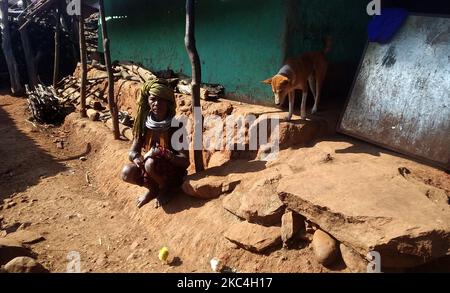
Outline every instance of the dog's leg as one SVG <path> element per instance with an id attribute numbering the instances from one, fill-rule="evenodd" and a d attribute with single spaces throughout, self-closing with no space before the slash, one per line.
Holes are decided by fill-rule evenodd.
<path id="1" fill-rule="evenodd" d="M 313 95 L 314 99 L 316 99 L 316 82 L 315 77 L 316 76 L 312 75 L 308 78 L 308 81 L 311 91 Z"/>
<path id="2" fill-rule="evenodd" d="M 301 111 L 301 115 L 300 115 L 302 120 L 305 120 L 306 118 L 306 106 L 308 91 L 307 92 L 307 87 L 304 87 L 304 90 L 302 90 L 302 94 Z"/>
<path id="3" fill-rule="evenodd" d="M 314 106 L 312 110 L 312 114 L 314 114 L 317 112 L 319 103 L 320 103 L 321 93 L 322 87 L 324 83 L 328 66 L 327 62 L 323 61 L 322 65 L 319 68 L 321 69 L 315 71 L 315 88 L 316 93 Z"/>
<path id="4" fill-rule="evenodd" d="M 320 80 L 316 80 L 315 85 L 315 91 L 316 93 L 315 98 L 315 102 L 311 113 L 314 114 L 317 112 L 319 103 L 320 102 L 321 92 L 322 81 Z"/>
<path id="5" fill-rule="evenodd" d="M 295 98 L 295 90 L 293 90 L 288 94 L 289 100 L 289 112 L 286 118 L 287 121 L 290 121 L 292 117 L 294 108 Z"/>

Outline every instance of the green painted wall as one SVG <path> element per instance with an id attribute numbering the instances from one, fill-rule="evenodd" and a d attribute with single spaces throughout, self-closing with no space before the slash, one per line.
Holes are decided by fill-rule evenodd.
<path id="1" fill-rule="evenodd" d="M 280 64 L 283 58 L 282 41 L 284 26 L 284 16 L 283 3 L 276 0 L 248 0 L 244 1 L 232 0 L 199 0 L 196 7 L 196 42 L 202 65 L 202 81 L 209 83 L 220 83 L 224 85 L 227 92 L 249 97 L 252 102 L 261 102 L 271 94 L 267 87 L 259 82 L 271 74 Z M 106 15 L 126 15 L 128 18 L 113 19 L 108 22 L 111 41 L 112 58 L 118 60 L 134 60 L 154 70 L 159 70 L 169 68 L 177 72 L 182 71 L 190 76 L 191 68 L 184 45 L 185 21 L 185 0 L 155 1 L 149 0 L 123 2 L 117 1 L 106 1 Z M 135 2 L 141 3 L 135 7 Z"/>
<path id="2" fill-rule="evenodd" d="M 272 94 L 269 87 L 259 82 L 276 73 L 285 57 L 310 49 L 321 49 L 323 36 L 330 33 L 335 40 L 335 45 L 330 56 L 333 61 L 341 62 L 345 61 L 358 62 L 364 44 L 366 23 L 368 18 L 365 14 L 366 1 L 356 0 L 215 0 L 197 0 L 196 5 L 196 42 L 202 65 L 202 82 L 224 84 L 227 93 L 232 93 L 240 99 L 258 103 L 272 104 Z M 168 0 L 164 1 L 150 0 L 130 1 L 112 0 L 105 2 L 106 15 L 115 17 L 108 21 L 108 25 L 111 41 L 111 51 L 113 60 L 134 60 L 153 70 L 170 69 L 190 75 L 191 69 L 184 45 L 185 15 L 185 0 Z"/>

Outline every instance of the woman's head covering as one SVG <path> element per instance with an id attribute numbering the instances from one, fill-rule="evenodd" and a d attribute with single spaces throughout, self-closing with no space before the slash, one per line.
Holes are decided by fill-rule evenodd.
<path id="1" fill-rule="evenodd" d="M 144 133 L 145 123 L 150 109 L 148 101 L 149 96 L 159 97 L 168 101 L 168 118 L 174 117 L 176 108 L 175 97 L 173 91 L 166 80 L 157 78 L 155 78 L 146 82 L 142 87 L 138 96 L 137 101 L 137 111 L 135 120 L 133 128 L 133 134 L 135 138 L 141 137 Z"/>

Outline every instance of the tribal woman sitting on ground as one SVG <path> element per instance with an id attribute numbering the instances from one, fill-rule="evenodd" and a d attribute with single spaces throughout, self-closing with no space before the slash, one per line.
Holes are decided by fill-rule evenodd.
<path id="1" fill-rule="evenodd" d="M 181 186 L 187 173 L 187 169 L 190 163 L 188 151 L 176 151 L 172 143 L 172 136 L 178 128 L 171 126 L 171 122 L 175 114 L 176 104 L 173 91 L 165 80 L 161 79 L 154 79 L 145 83 L 142 88 L 137 103 L 138 108 L 133 131 L 134 140 L 131 148 L 129 152 L 129 159 L 132 163 L 125 165 L 122 170 L 121 175 L 122 179 L 129 183 L 145 187 L 148 189 L 143 195 L 138 198 L 137 205 L 139 208 L 156 198 L 156 208 L 165 204 L 170 200 L 172 190 Z M 140 154 L 143 149 L 144 155 Z"/>

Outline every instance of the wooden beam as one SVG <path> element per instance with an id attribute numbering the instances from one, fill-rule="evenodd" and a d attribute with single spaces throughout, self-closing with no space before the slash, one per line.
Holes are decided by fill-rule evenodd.
<path id="1" fill-rule="evenodd" d="M 61 13 L 60 12 L 60 8 L 57 8 L 55 12 L 56 16 L 55 32 L 54 39 L 54 60 L 53 81 L 53 88 L 57 88 L 59 77 L 60 56 L 60 17 Z"/>
<path id="2" fill-rule="evenodd" d="M 87 57 L 86 46 L 84 24 L 84 19 L 83 14 L 79 16 L 78 25 L 79 23 L 79 30 L 78 28 L 79 36 L 80 55 L 81 69 L 81 75 L 80 98 L 80 108 L 81 106 L 80 113 L 81 117 L 87 117 L 86 108 L 86 95 L 87 73 Z"/>
<path id="3" fill-rule="evenodd" d="M 32 46 L 31 46 L 27 28 L 22 28 L 24 29 L 19 29 L 19 33 L 21 38 L 22 46 L 24 54 L 25 60 L 28 76 L 28 83 L 31 87 L 32 89 L 35 88 L 38 84 L 38 76 L 36 66 L 35 57 Z M 27 5 L 27 3 L 23 4 Z"/>
<path id="4" fill-rule="evenodd" d="M 5 59 L 8 69 L 10 80 L 10 86 L 12 94 L 16 95 L 20 95 L 23 91 L 23 87 L 20 80 L 20 75 L 15 57 L 13 53 L 11 39 L 10 29 L 8 15 L 8 1 L 2 0 L 0 5 L 1 17 L 1 23 L 0 23 L 2 34 L 2 48 Z"/>
<path id="5" fill-rule="evenodd" d="M 76 59 L 78 58 L 79 50 L 79 49 L 76 44 L 79 44 L 78 38 L 79 40 L 78 26 L 76 21 L 74 22 L 70 21 L 71 17 L 67 15 L 68 14 L 63 12 L 60 14 L 61 18 L 61 22 L 62 26 L 60 29 L 67 31 L 69 33 L 70 43 L 70 54 L 72 54 L 71 58 L 72 57 Z M 63 3 L 60 8 L 61 9 L 66 9 L 65 2 L 61 2 Z"/>
<path id="6" fill-rule="evenodd" d="M 203 119 L 201 111 L 200 98 L 201 68 L 199 56 L 196 48 L 195 35 L 195 7 L 194 0 L 186 0 L 186 19 L 185 46 L 191 63 L 192 73 L 192 104 L 194 116 L 194 131 L 193 135 L 194 153 L 194 159 L 196 172 L 204 171 L 203 156 Z"/>
<path id="7" fill-rule="evenodd" d="M 120 136 L 118 117 L 118 112 L 117 105 L 114 98 L 114 79 L 112 67 L 111 63 L 110 48 L 110 41 L 108 35 L 105 13 L 104 8 L 104 1 L 100 0 L 99 3 L 100 7 L 99 8 L 100 16 L 102 31 L 104 55 L 105 63 L 107 71 L 108 79 L 108 103 L 112 118 L 114 138 L 119 140 Z"/>
<path id="8" fill-rule="evenodd" d="M 29 84 L 32 88 L 38 85 L 38 79 L 35 59 L 34 56 L 33 49 L 30 43 L 30 41 L 27 29 L 23 29 L 25 30 L 20 30 L 20 35 L 23 49 L 24 53 L 28 76 L 28 82 Z"/>
<path id="9" fill-rule="evenodd" d="M 40 14 L 44 12 L 48 9 L 54 4 L 58 2 L 60 0 L 46 0 L 44 1 L 36 2 L 36 4 L 32 4 L 30 8 L 31 11 L 27 11 L 25 16 L 26 20 L 19 28 L 19 32 L 25 29 L 32 21 L 32 20 Z M 28 0 L 23 3 L 28 4 Z"/>

